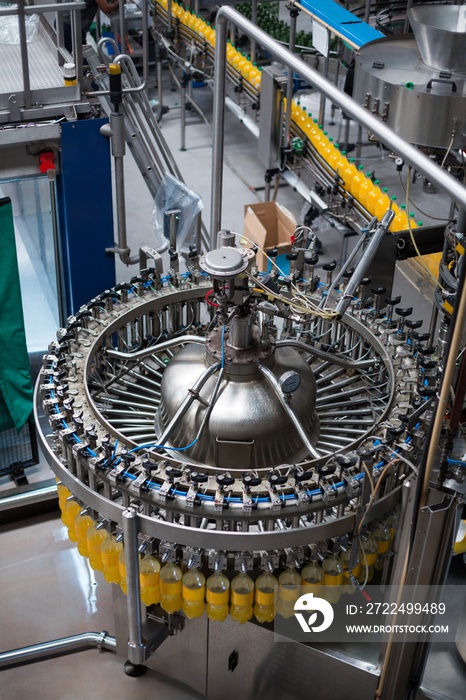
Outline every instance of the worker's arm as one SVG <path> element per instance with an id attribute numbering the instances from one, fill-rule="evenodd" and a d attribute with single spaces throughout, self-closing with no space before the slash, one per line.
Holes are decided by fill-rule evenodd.
<path id="1" fill-rule="evenodd" d="M 114 12 L 118 8 L 119 4 L 119 0 L 96 0 L 98 7 L 106 14 L 110 14 Z"/>

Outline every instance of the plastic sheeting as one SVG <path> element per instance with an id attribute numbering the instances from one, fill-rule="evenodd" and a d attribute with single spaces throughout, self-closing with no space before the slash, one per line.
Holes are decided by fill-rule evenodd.
<path id="1" fill-rule="evenodd" d="M 170 232 L 170 224 L 169 219 L 166 215 L 166 211 L 180 210 L 177 227 L 176 242 L 177 250 L 185 254 L 189 253 L 189 247 L 196 244 L 197 232 L 199 224 L 199 215 L 203 208 L 201 197 L 169 173 L 165 173 L 157 191 L 154 201 L 153 218 L 155 236 L 156 240 L 155 245 L 159 252 L 166 250 L 169 244 Z"/>

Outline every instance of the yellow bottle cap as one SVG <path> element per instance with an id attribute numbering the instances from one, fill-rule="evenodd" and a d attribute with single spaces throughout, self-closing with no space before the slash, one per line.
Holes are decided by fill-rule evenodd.
<path id="1" fill-rule="evenodd" d="M 117 63 L 110 63 L 108 67 L 108 73 L 111 75 L 117 75 L 121 74 L 121 66 Z"/>

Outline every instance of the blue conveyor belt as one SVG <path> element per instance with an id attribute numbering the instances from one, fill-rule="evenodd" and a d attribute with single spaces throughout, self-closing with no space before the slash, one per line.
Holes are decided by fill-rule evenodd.
<path id="1" fill-rule="evenodd" d="M 345 39 L 358 48 L 374 40 L 382 38 L 384 35 L 372 27 L 332 0 L 299 0 L 299 4 L 313 15 L 319 20 L 333 28 L 338 35 Z"/>

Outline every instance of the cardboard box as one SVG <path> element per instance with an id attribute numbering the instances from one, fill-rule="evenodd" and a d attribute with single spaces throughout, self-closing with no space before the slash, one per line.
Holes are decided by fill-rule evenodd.
<path id="1" fill-rule="evenodd" d="M 290 239 L 296 228 L 296 221 L 293 215 L 284 207 L 274 202 L 245 205 L 244 235 L 258 245 L 262 250 L 267 251 L 277 246 L 280 254 L 288 253 L 291 249 L 291 243 Z M 260 271 L 266 271 L 268 267 L 268 261 L 259 249 L 256 256 L 257 265 Z"/>

